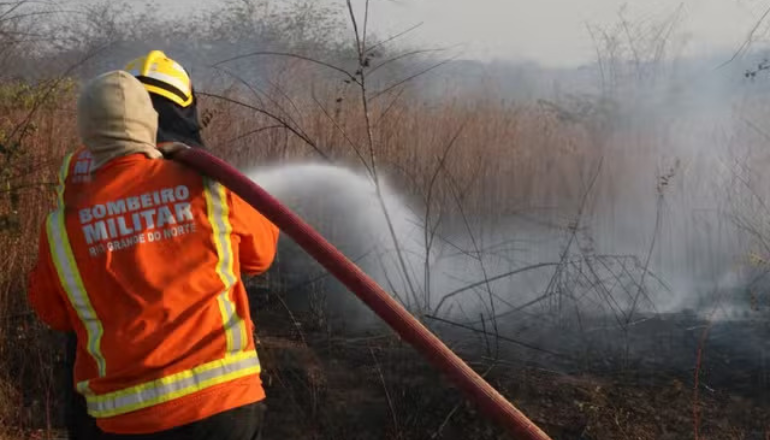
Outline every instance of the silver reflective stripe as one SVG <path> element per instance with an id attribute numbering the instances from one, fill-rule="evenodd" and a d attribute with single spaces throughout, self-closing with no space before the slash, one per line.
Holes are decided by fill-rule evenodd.
<path id="1" fill-rule="evenodd" d="M 228 332 L 232 332 L 232 346 L 229 352 L 230 354 L 234 354 L 245 348 L 245 344 L 242 337 L 239 325 L 240 324 L 240 320 L 236 313 L 234 304 L 228 299 L 229 291 L 226 291 L 221 294 L 219 299 L 225 310 L 224 325 Z"/>
<path id="2" fill-rule="evenodd" d="M 86 329 L 88 339 L 86 349 L 94 360 L 97 366 L 99 377 L 104 377 L 106 373 L 106 361 L 101 352 L 101 339 L 104 333 L 102 325 L 91 303 L 84 285 L 72 251 L 66 227 L 65 203 L 64 196 L 66 180 L 73 155 L 69 154 L 65 160 L 59 175 L 58 202 L 59 208 L 48 215 L 46 222 L 46 230 L 51 256 L 61 284 L 73 308 Z"/>
<path id="3" fill-rule="evenodd" d="M 90 414 L 96 417 L 109 417 L 134 411 L 153 406 L 198 392 L 207 388 L 260 372 L 260 363 L 255 351 L 251 351 L 217 361 L 161 379 L 145 384 L 108 394 L 99 396 L 91 394 L 86 395 L 88 410 Z"/>
<path id="4" fill-rule="evenodd" d="M 229 220 L 229 209 L 223 187 L 218 183 L 207 180 L 207 186 L 212 198 L 212 203 L 213 219 L 216 223 L 215 234 L 219 235 L 215 239 L 220 243 L 228 246 L 223 246 L 220 259 L 221 271 L 225 278 L 224 282 L 228 288 L 232 287 L 237 281 L 233 269 L 233 264 L 232 245 L 230 237 L 232 230 Z"/>
<path id="5" fill-rule="evenodd" d="M 58 178 L 57 193 L 57 208 L 62 209 L 64 205 L 64 195 L 65 189 L 66 179 L 69 173 L 70 165 L 75 153 L 69 153 L 65 158 L 60 170 Z"/>
<path id="6" fill-rule="evenodd" d="M 162 82 L 173 86 L 186 95 L 188 95 L 191 93 L 190 86 L 186 84 L 181 80 L 173 76 L 162 73 L 154 70 L 151 70 L 144 76 L 158 80 Z"/>
<path id="7" fill-rule="evenodd" d="M 71 251 L 64 223 L 64 213 L 60 209 L 48 215 L 47 232 L 52 257 L 61 283 L 66 292 L 72 306 L 86 329 L 88 339 L 86 349 L 97 364 L 99 377 L 104 377 L 106 373 L 106 362 L 100 350 L 101 339 L 103 335 L 103 327 L 88 297 Z"/>
<path id="8" fill-rule="evenodd" d="M 217 263 L 216 271 L 224 285 L 224 290 L 217 296 L 227 341 L 229 354 L 236 354 L 246 349 L 248 342 L 248 336 L 245 322 L 237 313 L 236 306 L 230 298 L 231 291 L 238 281 L 234 271 L 234 262 L 233 247 L 231 238 L 232 228 L 229 218 L 229 208 L 224 187 L 218 183 L 209 179 L 205 179 L 205 192 L 208 208 L 208 218 L 213 230 L 213 238 L 219 259 Z"/>

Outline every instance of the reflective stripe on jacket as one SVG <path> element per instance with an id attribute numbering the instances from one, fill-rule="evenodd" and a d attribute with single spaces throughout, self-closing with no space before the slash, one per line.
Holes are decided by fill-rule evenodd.
<path id="1" fill-rule="evenodd" d="M 168 160 L 150 160 L 142 155 L 123 156 L 90 173 L 88 152 L 81 149 L 66 159 L 59 177 L 57 209 L 48 216 L 41 238 L 39 263 L 30 277 L 29 301 L 44 321 L 61 330 L 75 330 L 79 340 L 75 374 L 78 391 L 86 397 L 89 412 L 105 431 L 121 433 L 155 432 L 199 420 L 220 412 L 265 398 L 259 379 L 260 366 L 254 344 L 253 331 L 245 289 L 240 278 L 241 271 L 254 275 L 266 271 L 276 253 L 277 228 L 226 188 Z"/>

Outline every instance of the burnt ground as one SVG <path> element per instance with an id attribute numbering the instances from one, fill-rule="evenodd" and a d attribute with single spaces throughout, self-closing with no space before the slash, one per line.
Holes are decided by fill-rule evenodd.
<path id="1" fill-rule="evenodd" d="M 709 323 L 687 314 L 639 318 L 621 332 L 608 321 L 583 319 L 576 328 L 568 319 L 550 321 L 521 317 L 498 322 L 497 337 L 480 333 L 478 323 L 462 326 L 429 319 L 425 320 L 460 355 L 555 440 L 580 439 L 693 439 L 696 411 L 699 419 L 699 439 L 730 440 L 770 440 L 770 375 L 765 365 L 765 351 L 770 352 L 770 319 Z M 472 405 L 416 352 L 384 328 L 367 333 L 343 331 L 317 313 L 290 312 L 283 297 L 252 288 L 252 299 L 268 407 L 262 439 L 490 439 L 512 438 Z M 38 415 L 26 427 L 61 426 L 57 408 L 35 409 L 36 396 L 25 410 Z M 696 403 L 694 377 L 698 348 L 705 329 L 709 333 L 702 355 Z M 8 438 L 55 438 L 38 429 L 29 435 Z M 490 322 L 483 325 L 492 334 Z"/>
<path id="2" fill-rule="evenodd" d="M 501 324 L 497 331 L 505 340 L 438 321 L 433 328 L 470 364 L 554 439 L 695 439 L 695 414 L 699 420 L 699 439 L 770 439 L 770 393 L 762 354 L 743 349 L 754 345 L 735 342 L 752 338 L 770 341 L 766 326 L 755 321 L 736 325 L 706 323 L 686 314 L 641 319 L 628 326 L 620 339 L 603 321 L 576 331 L 552 326 L 551 334 L 539 330 L 535 339 L 531 323 Z M 412 349 L 385 329 L 382 333 L 344 337 L 314 316 L 290 314 L 284 302 L 275 295 L 264 295 L 255 301 L 255 315 L 269 408 L 262 439 L 306 438 L 311 439 L 495 439 L 512 438 L 472 405 Z M 695 405 L 694 374 L 700 338 L 708 327 L 709 337 L 702 354 L 697 401 Z M 526 347 L 509 337 L 529 338 Z"/>

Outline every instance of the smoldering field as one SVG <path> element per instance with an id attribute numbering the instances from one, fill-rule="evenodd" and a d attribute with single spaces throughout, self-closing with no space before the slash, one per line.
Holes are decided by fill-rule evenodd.
<path id="1" fill-rule="evenodd" d="M 463 353 L 505 359 L 570 373 L 635 374 L 650 381 L 691 375 L 700 368 L 705 385 L 760 395 L 766 385 L 767 296 L 763 255 L 765 135 L 760 122 L 765 109 L 763 84 L 741 81 L 740 71 L 701 72 L 703 80 L 681 85 L 676 95 L 669 95 L 672 83 L 656 89 L 633 89 L 604 114 L 587 98 L 558 98 L 533 104 L 445 103 L 438 107 L 399 106 L 399 130 L 411 129 L 402 141 L 384 140 L 390 148 L 379 157 L 387 176 L 380 183 L 389 219 L 384 215 L 373 180 L 362 167 L 305 162 L 251 168 L 249 175 L 305 218 L 399 300 Z M 271 281 L 295 312 L 311 314 L 338 331 L 353 333 L 384 331 L 377 318 L 285 237 Z M 696 361 L 699 350 L 710 353 L 703 361 Z M 436 130 L 437 122 L 453 131 Z"/>
<path id="2" fill-rule="evenodd" d="M 39 42 L 20 37 L 31 25 L 25 17 L 0 22 L 20 36 L 1 47 L 10 67 L 0 75 L 0 132 L 3 159 L 0 245 L 7 250 L 0 297 L 0 396 L 30 406 L 56 389 L 57 344 L 26 309 L 22 277 L 35 257 L 38 228 L 52 202 L 50 189 L 63 154 L 77 144 L 73 107 L 78 81 L 116 67 L 152 48 L 161 48 L 190 69 L 201 97 L 207 144 L 302 216 L 464 356 L 539 367 L 564 373 L 634 374 L 641 379 L 688 377 L 701 370 L 706 387 L 740 390 L 761 398 L 768 387 L 766 361 L 770 246 L 768 226 L 770 115 L 770 79 L 762 69 L 749 79 L 744 73 L 763 63 L 763 52 L 754 50 L 721 67 L 731 53 L 708 59 L 684 59 L 672 51 L 675 32 L 652 32 L 649 26 L 609 25 L 596 42 L 598 60 L 580 69 L 548 70 L 532 65 L 443 62 L 455 54 L 444 52 L 419 53 L 384 36 L 369 39 L 379 49 L 359 58 L 343 14 L 311 3 L 295 2 L 290 7 L 258 1 L 225 3 L 216 13 L 201 11 L 192 28 L 124 11 L 116 1 L 85 12 L 85 20 L 70 21 L 60 12 L 43 28 L 55 30 L 58 39 Z M 343 336 L 387 332 L 377 318 L 284 235 L 276 264 L 262 281 L 264 290 L 280 298 L 305 325 Z M 19 417 L 12 408 L 5 415 L 0 404 L 0 421 Z"/>
<path id="3" fill-rule="evenodd" d="M 388 172 L 380 184 L 390 222 L 383 213 L 373 180 L 361 167 L 303 163 L 255 168 L 248 175 L 299 213 L 425 322 L 468 350 L 511 353 L 518 360 L 531 360 L 552 368 L 613 370 L 630 368 L 691 374 L 703 331 L 712 331 L 709 348 L 750 371 L 765 362 L 766 270 L 764 243 L 766 135 L 762 126 L 766 85 L 745 80 L 737 69 L 687 71 L 689 81 L 667 77 L 619 91 L 607 109 L 589 95 L 566 94 L 526 104 L 456 103 L 410 110 L 409 106 L 399 108 L 417 139 L 386 144 L 412 151 L 415 162 L 381 157 Z M 318 313 L 349 332 L 377 329 L 377 318 L 299 249 L 283 239 L 275 282 L 288 287 L 286 299 L 293 308 Z M 431 134 L 433 145 L 425 147 L 422 130 L 431 131 L 439 120 L 456 131 Z M 731 377 L 714 379 L 730 385 Z"/>

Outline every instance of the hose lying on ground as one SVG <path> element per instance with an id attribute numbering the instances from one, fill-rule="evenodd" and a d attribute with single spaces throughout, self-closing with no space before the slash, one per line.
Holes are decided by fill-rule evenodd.
<path id="1" fill-rule="evenodd" d="M 223 184 L 255 208 L 293 240 L 359 298 L 405 340 L 413 346 L 435 366 L 441 370 L 465 393 L 467 397 L 487 413 L 498 420 L 515 438 L 525 440 L 551 440 L 548 436 L 500 394 L 384 290 L 380 286 L 299 217 L 260 187 L 224 161 L 200 149 L 185 148 L 170 154 L 171 158 Z"/>

